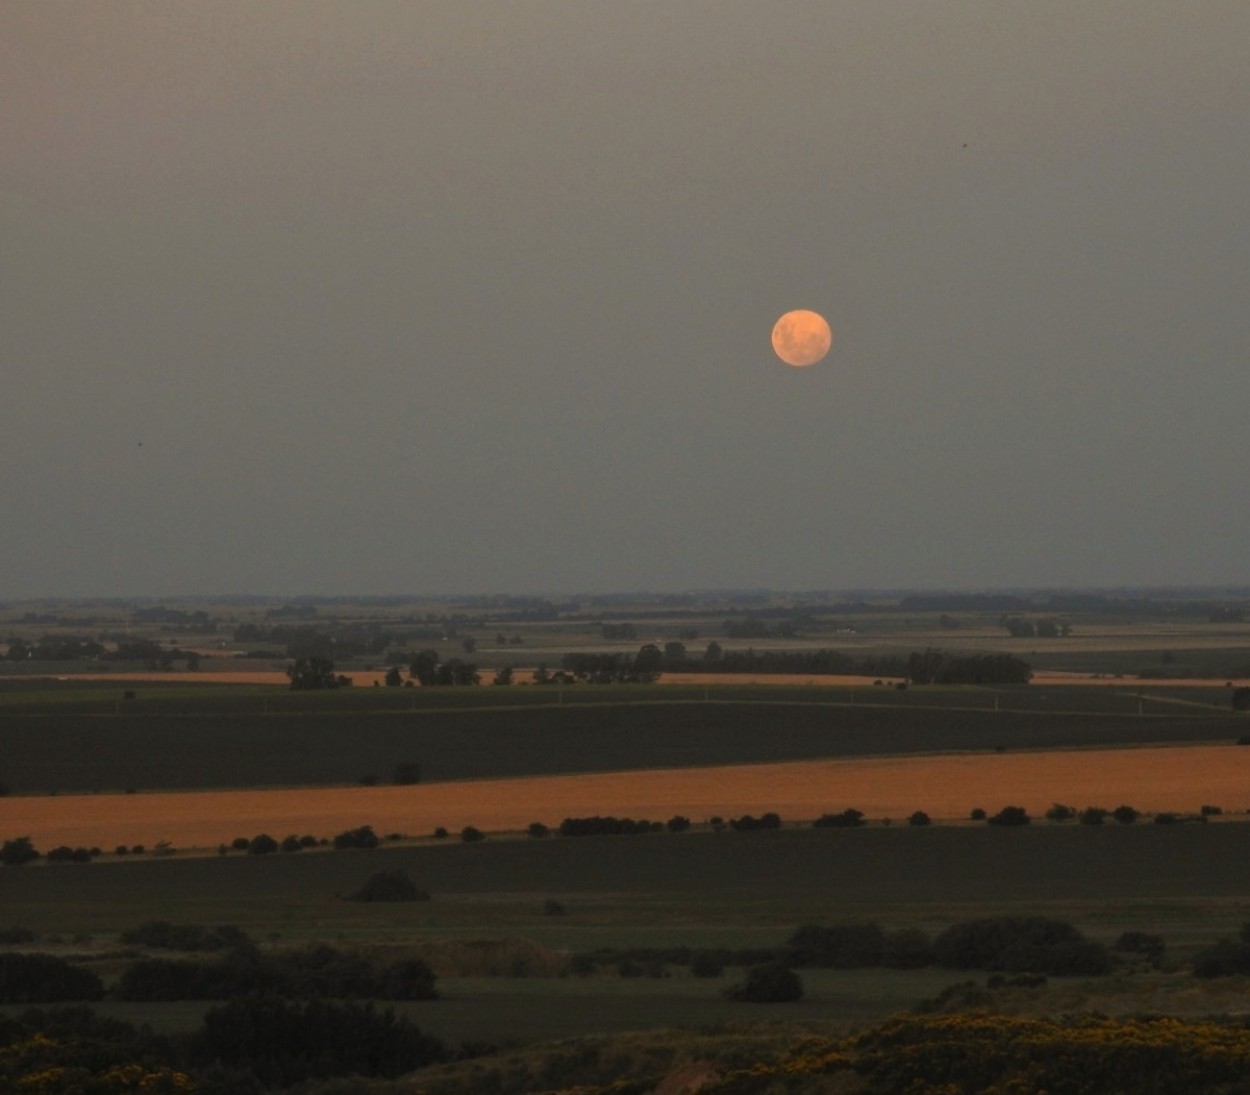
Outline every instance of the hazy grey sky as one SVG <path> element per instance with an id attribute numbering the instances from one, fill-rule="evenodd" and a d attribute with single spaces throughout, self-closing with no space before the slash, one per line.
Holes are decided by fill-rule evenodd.
<path id="1" fill-rule="evenodd" d="M 1243 0 L 623 0 L 394 2 L 293 0 L 0 0 L 0 596 L 246 592 L 518 592 L 757 586 L 811 588 L 1222 583 L 1249 581 L 1250 145 L 1250 4 Z M 778 314 L 799 307 L 823 312 L 837 333 L 832 354 L 809 370 L 780 365 L 767 341 Z"/>

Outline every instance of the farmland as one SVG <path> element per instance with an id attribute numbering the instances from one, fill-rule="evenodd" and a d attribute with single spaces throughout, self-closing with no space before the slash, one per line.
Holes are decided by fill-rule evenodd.
<path id="1" fill-rule="evenodd" d="M 191 627 L 176 609 L 146 620 L 122 607 L 78 606 L 97 629 L 160 638 L 177 659 L 199 650 L 196 670 L 93 663 L 8 664 L 0 675 L 0 837 L 32 836 L 38 847 L 102 845 L 93 863 L 34 863 L 0 870 L 0 906 L 8 924 L 37 928 L 38 945 L 99 973 L 110 987 L 143 952 L 120 942 L 134 925 L 158 919 L 190 925 L 235 924 L 276 956 L 310 943 L 332 944 L 359 956 L 418 957 L 437 971 L 442 999 L 398 1006 L 424 1029 L 452 1044 L 468 1039 L 539 1056 L 508 1065 L 499 1054 L 442 1075 L 435 1091 L 483 1089 L 466 1077 L 519 1070 L 510 1089 L 535 1089 L 525 1075 L 560 1079 L 557 1087 L 594 1073 L 578 1073 L 569 1060 L 626 1059 L 630 1053 L 684 1061 L 696 1042 L 713 1058 L 763 1051 L 802 1030 L 843 1031 L 935 997 L 957 976 L 939 967 L 804 969 L 805 997 L 785 1008 L 786 1025 L 742 1026 L 777 1017 L 777 1006 L 728 1000 L 722 992 L 746 971 L 731 962 L 720 978 L 695 978 L 687 965 L 642 962 L 640 977 L 614 958 L 585 969 L 586 956 L 723 948 L 728 954 L 776 950 L 800 924 L 877 923 L 930 936 L 971 918 L 1010 914 L 1060 917 L 1108 947 L 1125 931 L 1156 933 L 1168 942 L 1161 970 L 1125 964 L 1111 978 L 1057 979 L 1045 987 L 996 995 L 994 1008 L 1033 1015 L 1095 1008 L 1109 1015 L 1154 1010 L 1178 1015 L 1233 1009 L 1228 983 L 1197 982 L 1187 970 L 1193 956 L 1250 918 L 1242 865 L 1250 854 L 1250 749 L 1237 747 L 1250 725 L 1230 701 L 1250 658 L 1246 626 L 1199 618 L 1205 607 L 1072 616 L 1074 635 L 1018 641 L 986 612 L 939 624 L 936 613 L 881 605 L 797 615 L 793 604 L 703 610 L 615 603 L 609 612 L 542 610 L 543 618 L 492 619 L 489 609 L 460 613 L 453 626 L 446 606 L 333 605 L 334 620 L 298 609 L 345 648 L 373 627 L 398 648 L 403 629 L 451 636 L 437 643 L 483 668 L 516 667 L 510 687 L 373 687 L 395 660 L 355 652 L 336 664 L 356 682 L 349 688 L 303 691 L 281 686 L 283 660 L 239 657 L 219 637 L 232 622 L 270 636 L 288 606 L 210 605 Z M 896 673 L 726 675 L 675 662 L 657 683 L 596 684 L 569 675 L 545 686 L 526 683 L 567 652 L 638 651 L 639 641 L 605 637 L 632 615 L 638 633 L 663 646 L 694 632 L 732 652 L 746 645 L 730 633 L 751 630 L 756 650 L 786 655 L 816 652 L 834 641 L 876 667 L 906 665 L 908 652 L 941 646 L 974 656 L 1009 649 L 1039 666 L 1031 684 L 900 684 Z M 691 831 L 540 839 L 525 835 L 531 821 L 556 827 L 564 816 L 690 817 Z M 395 839 L 376 848 L 253 855 L 227 845 L 236 837 L 307 835 L 322 839 L 363 824 Z M 210 1004 L 140 1003 L 110 996 L 97 1005 L 106 1013 L 168 1030 L 192 1030 Z M 344 899 L 378 872 L 403 872 L 432 897 L 427 902 L 365 904 Z M 1136 825 L 1046 821 L 1040 816 L 1053 802 L 1080 808 L 1130 803 L 1146 813 Z M 68 623 L 65 610 L 12 612 L 8 625 L 32 648 Z M 968 820 L 971 807 L 1025 806 L 1033 824 L 1007 828 Z M 751 832 L 707 824 L 712 818 L 778 812 L 778 829 Z M 867 824 L 852 828 L 812 828 L 819 814 L 858 808 Z M 556 1067 L 551 1039 L 596 1038 Z M 457 839 L 463 825 L 486 830 L 480 842 Z M 1174 813 L 1177 824 L 1155 824 L 1150 814 Z M 916 809 L 935 823 L 905 823 Z"/>

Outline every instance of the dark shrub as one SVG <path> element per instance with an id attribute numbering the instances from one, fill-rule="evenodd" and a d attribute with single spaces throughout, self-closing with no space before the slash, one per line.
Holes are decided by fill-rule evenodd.
<path id="1" fill-rule="evenodd" d="M 1162 812 L 1155 815 L 1153 819 L 1155 824 L 1164 825 L 1169 825 L 1181 823 L 1184 819 L 1178 814 L 1171 812 Z"/>
<path id="2" fill-rule="evenodd" d="M 991 817 L 987 818 L 987 824 L 998 826 L 1019 826 L 1029 824 L 1031 820 L 1026 810 L 1018 806 L 1007 806 Z"/>
<path id="3" fill-rule="evenodd" d="M 482 831 L 475 827 L 470 825 L 465 827 L 461 830 L 460 837 L 462 841 L 467 843 L 485 841 L 485 835 Z"/>
<path id="4" fill-rule="evenodd" d="M 799 967 L 855 968 L 881 965 L 884 935 L 880 926 L 874 923 L 863 923 L 832 926 L 804 925 L 799 927 L 785 943 L 782 953 L 787 964 Z"/>
<path id="5" fill-rule="evenodd" d="M 536 839 L 541 839 L 549 836 L 550 830 L 548 826 L 540 822 L 532 822 L 528 827 L 527 832 L 530 837 Z"/>
<path id="6" fill-rule="evenodd" d="M 1111 811 L 1111 815 L 1118 823 L 1125 824 L 1131 824 L 1137 821 L 1140 816 L 1140 812 L 1131 806 L 1125 805 L 1121 805 Z"/>
<path id="7" fill-rule="evenodd" d="M 1106 817 L 1109 816 L 1109 811 L 1100 807 L 1089 806 L 1080 811 L 1078 818 L 1079 823 L 1083 825 L 1095 826 L 1104 824 Z"/>
<path id="8" fill-rule="evenodd" d="M 379 839 L 371 826 L 367 825 L 339 833 L 333 839 L 333 846 L 337 849 L 367 849 L 376 848 L 380 843 Z"/>
<path id="9" fill-rule="evenodd" d="M 298 836 L 294 835 L 288 835 L 281 843 L 280 848 L 283 853 L 292 853 L 299 852 L 305 847 Z"/>
<path id="10" fill-rule="evenodd" d="M 1046 819 L 1056 822 L 1064 822 L 1069 821 L 1076 817 L 1076 810 L 1072 807 L 1058 803 L 1054 803 L 1045 813 Z"/>
<path id="11" fill-rule="evenodd" d="M 1156 967 L 1161 963 L 1166 947 L 1164 937 L 1139 931 L 1129 931 L 1122 934 L 1114 945 L 1113 950 L 1126 954 L 1139 955 L 1145 958 Z"/>
<path id="12" fill-rule="evenodd" d="M 931 825 L 931 818 L 927 813 L 921 810 L 917 810 L 908 817 L 908 825 L 915 827 L 922 827 Z"/>
<path id="13" fill-rule="evenodd" d="M 981 821 L 986 820 L 987 815 L 985 809 L 977 807 L 971 810 L 970 815 L 970 819 L 974 821 Z"/>
<path id="14" fill-rule="evenodd" d="M 827 813 L 822 815 L 812 823 L 813 827 L 858 827 L 864 825 L 863 812 L 853 808 L 848 808 L 843 811 L 835 814 Z"/>
<path id="15" fill-rule="evenodd" d="M 73 848 L 63 845 L 52 849 L 46 854 L 47 861 L 52 863 L 65 862 L 72 862 L 76 863 L 89 862 L 92 857 L 88 849 L 81 847 Z"/>
<path id="16" fill-rule="evenodd" d="M 357 891 L 345 899 L 360 902 L 389 902 L 422 901 L 430 900 L 430 894 L 426 891 L 418 888 L 408 875 L 402 870 L 376 873 Z"/>
<path id="17" fill-rule="evenodd" d="M 1195 976 L 1206 978 L 1229 976 L 1242 976 L 1250 974 L 1250 943 L 1224 939 L 1201 951 L 1193 958 L 1193 972 Z"/>
<path id="18" fill-rule="evenodd" d="M 448 830 L 442 826 L 438 826 L 433 832 L 433 837 L 436 839 L 444 839 L 448 838 L 449 834 Z"/>
<path id="19" fill-rule="evenodd" d="M 230 847 L 237 851 L 247 851 L 251 843 L 248 838 L 240 836 L 235 838 L 231 843 Z"/>
<path id="20" fill-rule="evenodd" d="M 1223 813 L 1222 807 L 1213 805 L 1202 805 L 1200 808 L 1200 815 L 1204 817 L 1221 816 Z"/>
<path id="21" fill-rule="evenodd" d="M 736 1001 L 769 1003 L 778 1002 L 791 1002 L 803 998 L 803 988 L 801 980 L 794 971 L 780 964 L 768 964 L 752 968 L 748 973 L 745 981 L 728 989 L 725 994 L 728 998 Z"/>
<path id="22" fill-rule="evenodd" d="M 264 855 L 276 853 L 279 848 L 278 842 L 270 835 L 262 833 L 252 838 L 248 845 L 248 855 Z"/>
<path id="23" fill-rule="evenodd" d="M 754 831 L 780 828 L 781 822 L 779 815 L 773 812 L 768 812 L 757 818 L 749 814 L 730 820 L 729 826 L 738 831 Z"/>
<path id="24" fill-rule="evenodd" d="M 949 968 L 1018 971 L 1072 975 L 1098 975 L 1110 969 L 1110 960 L 1105 948 L 1084 938 L 1074 926 L 1066 922 L 1042 917 L 1015 917 L 1007 916 L 984 919 L 955 925 L 940 934 L 933 942 L 934 959 L 938 964 Z"/>
<path id="25" fill-rule="evenodd" d="M 93 1001 L 103 998 L 103 984 L 96 974 L 73 965 L 61 958 L 41 953 L 0 953 L 0 1004 L 48 1003 L 62 1001 Z"/>
<path id="26" fill-rule="evenodd" d="M 668 819 L 665 825 L 666 829 L 670 832 L 674 833 L 688 831 L 691 826 L 690 818 L 680 815 L 676 815 Z"/>
<path id="27" fill-rule="evenodd" d="M 0 845 L 0 864 L 7 866 L 20 866 L 39 858 L 40 854 L 34 847 L 29 837 L 24 836 L 4 841 L 3 845 Z"/>
<path id="28" fill-rule="evenodd" d="M 290 1086 L 311 1078 L 342 1075 L 393 1077 L 448 1058 L 445 1046 L 390 1010 L 379 1012 L 370 1004 L 336 1003 L 320 1000 L 291 1002 L 272 997 L 250 995 L 210 1010 L 204 1017 L 203 1028 L 190 1045 L 192 1061 L 252 1071 L 266 1089 Z"/>

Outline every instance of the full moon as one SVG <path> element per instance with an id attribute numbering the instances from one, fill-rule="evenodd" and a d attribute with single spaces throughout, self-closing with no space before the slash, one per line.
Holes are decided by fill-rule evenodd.
<path id="1" fill-rule="evenodd" d="M 793 310 L 782 315 L 774 326 L 771 337 L 772 345 L 778 357 L 787 364 L 798 367 L 808 366 L 818 362 L 826 356 L 832 344 L 833 336 L 827 321 L 818 313 L 808 310 Z"/>

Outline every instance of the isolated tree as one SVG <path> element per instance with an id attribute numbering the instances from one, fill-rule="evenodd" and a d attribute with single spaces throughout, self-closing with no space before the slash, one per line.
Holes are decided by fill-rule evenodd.
<path id="1" fill-rule="evenodd" d="M 409 669 L 410 676 L 415 679 L 423 686 L 432 685 L 436 683 L 437 670 L 440 662 L 440 657 L 437 651 L 432 649 L 426 649 L 418 652 L 414 657 Z"/>
<path id="2" fill-rule="evenodd" d="M 508 686 L 513 683 L 514 671 L 513 667 L 509 665 L 505 665 L 496 670 L 492 682 L 494 686 Z"/>
<path id="3" fill-rule="evenodd" d="M 7 866 L 20 866 L 39 858 L 40 854 L 34 847 L 30 837 L 22 836 L 4 842 L 0 847 L 0 864 Z"/>
<path id="4" fill-rule="evenodd" d="M 1014 806 L 1006 806 L 997 813 L 987 819 L 988 824 L 999 826 L 1019 826 L 1029 824 L 1031 819 L 1024 807 Z"/>
<path id="5" fill-rule="evenodd" d="M 722 660 L 724 651 L 720 643 L 713 640 L 707 644 L 703 657 L 704 662 L 715 664 Z"/>
<path id="6" fill-rule="evenodd" d="M 803 998 L 803 983 L 794 971 L 780 964 L 768 964 L 751 968 L 744 982 L 729 989 L 725 994 L 729 999 L 747 1002 L 791 1002 Z"/>
<path id="7" fill-rule="evenodd" d="M 336 676 L 334 663 L 329 658 L 311 656 L 297 659 L 287 672 L 293 690 L 329 689 L 340 687 L 346 678 Z"/>
<path id="8" fill-rule="evenodd" d="M 632 678 L 641 683 L 651 683 L 659 677 L 663 662 L 663 656 L 658 646 L 654 644 L 645 644 L 640 649 L 634 660 Z"/>
<path id="9" fill-rule="evenodd" d="M 477 642 L 472 636 L 466 636 L 462 642 L 461 646 L 466 655 L 471 655 L 475 653 L 477 648 Z"/>
<path id="10" fill-rule="evenodd" d="M 403 683 L 402 675 L 399 668 L 394 666 L 389 668 L 385 676 L 384 684 L 388 687 L 401 687 Z"/>

